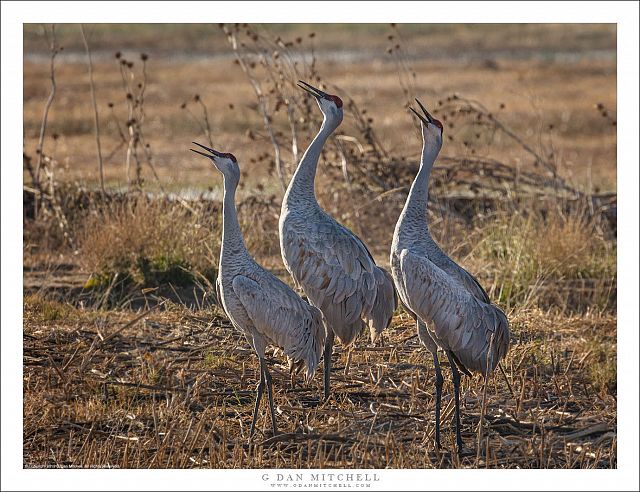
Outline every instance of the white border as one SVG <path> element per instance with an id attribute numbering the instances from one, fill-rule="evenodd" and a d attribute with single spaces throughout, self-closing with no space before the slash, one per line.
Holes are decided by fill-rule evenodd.
<path id="1" fill-rule="evenodd" d="M 163 490 L 168 489 L 269 489 L 258 470 L 172 471 L 86 470 L 22 470 L 22 384 L 17 378 L 22 366 L 21 354 L 22 300 L 22 222 L 20 213 L 22 174 L 20 157 L 22 137 L 22 90 L 22 22 L 56 22 L 252 22 L 454 22 L 605 22 L 618 24 L 618 203 L 619 210 L 618 276 L 618 358 L 618 470 L 523 471 L 381 470 L 382 482 L 368 490 L 466 489 L 491 490 L 537 489 L 544 490 L 638 489 L 638 165 L 638 3 L 632 2 L 285 2 L 3 2 L 1 6 L 2 22 L 2 150 L 1 158 L 2 296 L 1 326 L 2 346 L 2 489 L 94 490 L 117 489 Z"/>

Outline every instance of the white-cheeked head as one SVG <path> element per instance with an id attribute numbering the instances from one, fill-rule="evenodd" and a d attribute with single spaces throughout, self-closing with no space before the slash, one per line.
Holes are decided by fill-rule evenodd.
<path id="1" fill-rule="evenodd" d="M 240 179 L 240 171 L 236 157 L 230 153 L 223 153 L 195 142 L 191 142 L 210 153 L 205 153 L 191 148 L 192 151 L 210 159 L 214 165 L 223 175 L 226 181 L 235 188 L 238 184 Z"/>
<path id="2" fill-rule="evenodd" d="M 326 93 L 318 89 L 303 81 L 299 81 L 298 86 L 316 98 L 318 104 L 327 121 L 331 123 L 337 127 L 341 122 L 343 118 L 343 101 L 337 96 Z"/>
<path id="3" fill-rule="evenodd" d="M 416 100 L 423 114 L 421 114 L 412 108 L 408 108 L 421 120 L 421 129 L 425 148 L 437 154 L 441 150 L 443 139 L 443 127 L 442 123 L 431 115 L 420 101 L 417 98 Z"/>

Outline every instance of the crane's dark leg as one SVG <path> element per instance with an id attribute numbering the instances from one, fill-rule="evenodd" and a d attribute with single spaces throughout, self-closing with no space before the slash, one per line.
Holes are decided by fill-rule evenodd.
<path id="1" fill-rule="evenodd" d="M 454 386 L 455 402 L 456 435 L 456 441 L 458 453 L 461 453 L 463 446 L 461 435 L 460 408 L 460 374 L 458 368 L 454 359 L 453 358 L 451 351 L 447 351 L 448 360 L 451 366 Z"/>
<path id="2" fill-rule="evenodd" d="M 333 331 L 329 328 L 327 335 L 325 343 L 324 352 L 324 398 L 325 400 L 329 398 L 330 390 L 330 382 L 331 360 L 332 353 L 334 340 L 334 335 Z"/>
<path id="3" fill-rule="evenodd" d="M 441 405 L 442 389 L 444 380 L 442 375 L 438 357 L 437 351 L 433 351 L 432 353 L 434 361 L 436 379 L 435 383 L 436 391 L 435 416 L 436 423 L 435 436 L 435 441 L 438 448 L 442 447 L 441 446 L 440 439 L 440 419 Z"/>
<path id="4" fill-rule="evenodd" d="M 274 407 L 273 396 L 272 382 L 272 378 L 269 372 L 265 361 L 261 358 L 261 368 L 264 375 L 264 379 L 266 383 L 267 391 L 268 398 L 273 430 L 273 435 L 277 435 L 277 427 Z"/>
<path id="5" fill-rule="evenodd" d="M 264 371 L 262 369 L 263 364 L 263 360 L 260 358 L 260 377 L 259 382 L 257 386 L 257 392 L 252 421 L 250 429 L 250 433 L 249 440 L 253 436 L 257 419 L 258 414 L 259 406 L 263 393 L 265 385 L 264 375 Z"/>
<path id="6" fill-rule="evenodd" d="M 441 448 L 440 439 L 440 419 L 441 403 L 442 389 L 444 380 L 442 375 L 438 357 L 438 346 L 429 333 L 425 323 L 412 313 L 412 315 L 416 321 L 418 337 L 422 344 L 429 350 L 433 357 L 436 379 L 435 383 L 436 391 L 435 416 L 436 424 L 435 437 L 435 441 L 438 448 Z"/>

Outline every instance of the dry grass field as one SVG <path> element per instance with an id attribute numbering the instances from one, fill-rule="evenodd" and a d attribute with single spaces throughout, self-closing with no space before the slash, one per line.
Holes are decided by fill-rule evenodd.
<path id="1" fill-rule="evenodd" d="M 617 463 L 616 226 L 616 26 L 594 25 L 103 25 L 83 26 L 91 55 L 105 189 L 101 191 L 93 103 L 85 48 L 79 25 L 56 25 L 55 91 L 43 126 L 51 86 L 51 26 L 24 25 L 24 201 L 23 462 L 25 467 L 214 468 L 464 468 L 615 468 Z M 311 383 L 291 386 L 283 353 L 268 352 L 281 435 L 272 436 L 266 404 L 261 410 L 256 437 L 247 441 L 259 364 L 243 337 L 234 331 L 214 297 L 221 224 L 221 178 L 206 161 L 188 152 L 193 139 L 237 155 L 243 173 L 238 207 L 247 246 L 256 259 L 289 283 L 280 258 L 277 225 L 282 188 L 320 123 L 319 110 L 294 86 L 299 77 L 321 86 L 345 99 L 345 121 L 327 147 L 318 171 L 317 192 L 321 205 L 364 239 L 379 263 L 387 266 L 392 231 L 418 164 L 421 141 L 406 105 L 418 96 L 445 124 L 445 144 L 430 184 L 430 230 L 443 249 L 478 278 L 493 300 L 505 310 L 511 323 L 511 351 L 486 386 L 480 377 L 462 379 L 463 454 L 455 454 L 452 389 L 444 359 L 443 450 L 434 447 L 434 372 L 430 354 L 420 345 L 410 317 L 398 309 L 382 345 L 373 347 L 363 335 L 357 340 L 348 372 L 345 347 L 334 349 L 333 397 L 322 403 L 320 372 Z"/>

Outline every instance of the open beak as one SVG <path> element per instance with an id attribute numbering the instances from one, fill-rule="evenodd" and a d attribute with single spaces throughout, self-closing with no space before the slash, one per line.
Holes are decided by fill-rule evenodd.
<path id="1" fill-rule="evenodd" d="M 421 102 L 416 98 L 415 100 L 424 114 L 424 116 L 420 114 L 411 107 L 409 108 L 422 122 L 426 124 L 433 123 L 434 119 L 427 110 Z"/>
<path id="2" fill-rule="evenodd" d="M 191 142 L 194 144 L 206 150 L 212 154 L 214 155 L 207 154 L 200 151 L 193 149 L 189 149 L 192 151 L 203 156 L 207 157 L 212 159 L 214 156 L 221 157 L 222 157 L 222 153 L 219 152 L 213 149 L 200 144 L 196 142 Z"/>
<path id="3" fill-rule="evenodd" d="M 303 81 L 299 80 L 297 85 L 304 90 L 312 95 L 318 99 L 322 98 L 326 98 L 330 95 L 318 89 Z"/>

